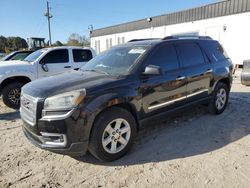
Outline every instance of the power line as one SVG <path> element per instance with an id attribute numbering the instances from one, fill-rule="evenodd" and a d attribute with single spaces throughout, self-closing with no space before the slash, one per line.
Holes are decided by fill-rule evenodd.
<path id="1" fill-rule="evenodd" d="M 50 10 L 49 3 L 47 0 L 47 9 L 44 15 L 46 18 L 47 16 L 48 21 L 48 25 L 49 35 L 49 46 L 51 46 L 52 42 L 51 37 L 51 33 L 50 20 L 53 16 L 50 14 Z"/>

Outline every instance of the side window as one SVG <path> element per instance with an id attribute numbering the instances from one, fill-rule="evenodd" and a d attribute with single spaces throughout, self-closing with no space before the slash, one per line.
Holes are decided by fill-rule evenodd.
<path id="1" fill-rule="evenodd" d="M 69 61 L 69 57 L 68 50 L 66 49 L 62 49 L 58 50 L 54 50 L 50 52 L 46 55 L 45 56 L 42 60 L 42 62 L 46 64 L 57 63 L 68 63 Z"/>
<path id="2" fill-rule="evenodd" d="M 227 59 L 228 57 L 226 53 L 223 48 L 218 42 L 213 41 L 209 42 L 211 41 L 207 42 L 203 44 L 202 45 L 202 46 L 205 50 L 207 53 L 207 54 L 211 60 L 216 61 L 216 62 L 222 60 Z"/>
<path id="3" fill-rule="evenodd" d="M 26 57 L 31 53 L 20 53 L 15 55 L 10 59 L 13 60 L 22 60 L 26 58 L 24 57 Z"/>
<path id="4" fill-rule="evenodd" d="M 152 55 L 151 57 L 150 55 L 149 64 L 150 64 L 161 67 L 162 70 L 165 71 L 169 71 L 174 70 L 179 68 L 179 64 L 178 59 L 176 53 L 176 51 L 173 45 L 168 44 L 164 44 L 164 45 L 159 46 Z"/>
<path id="5" fill-rule="evenodd" d="M 204 58 L 202 52 L 200 48 L 197 43 L 191 42 L 186 42 L 184 43 L 180 43 L 176 44 L 178 51 L 179 54 L 183 63 L 182 67 L 188 67 L 197 65 L 205 63 Z"/>
<path id="6" fill-rule="evenodd" d="M 89 50 L 73 49 L 73 56 L 74 62 L 86 62 L 90 60 L 91 58 L 92 60 L 92 54 L 90 50 Z"/>

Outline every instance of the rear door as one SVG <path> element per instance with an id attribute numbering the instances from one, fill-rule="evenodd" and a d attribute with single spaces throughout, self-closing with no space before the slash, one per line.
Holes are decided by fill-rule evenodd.
<path id="1" fill-rule="evenodd" d="M 68 49 L 55 49 L 55 50 L 48 52 L 40 61 L 38 68 L 38 73 L 39 77 L 44 77 L 59 74 L 68 71 L 72 69 L 72 63 L 69 59 L 69 53 Z M 47 68 L 47 71 L 44 71 L 42 67 L 44 64 Z"/>
<path id="2" fill-rule="evenodd" d="M 144 77 L 142 80 L 142 85 L 140 89 L 142 93 L 142 99 L 143 107 L 145 114 L 143 115 L 148 116 L 160 113 L 174 108 L 186 104 L 186 79 L 183 72 L 180 67 L 175 48 L 172 44 L 165 43 L 155 48 L 151 55 L 146 61 L 146 65 L 152 65 L 160 67 L 162 72 L 161 75 Z"/>
<path id="3" fill-rule="evenodd" d="M 72 49 L 73 59 L 73 69 L 77 70 L 87 63 L 87 62 L 93 58 L 93 56 L 91 50 L 87 49 Z"/>
<path id="4" fill-rule="evenodd" d="M 211 81 L 213 78 L 213 66 L 208 60 L 208 59 L 203 51 L 200 47 L 199 44 L 193 41 L 181 41 L 177 43 L 176 42 L 176 46 L 177 52 L 180 58 L 181 63 L 181 67 L 187 79 L 187 102 L 190 102 L 198 100 L 204 98 L 208 96 L 210 91 L 210 85 Z"/>

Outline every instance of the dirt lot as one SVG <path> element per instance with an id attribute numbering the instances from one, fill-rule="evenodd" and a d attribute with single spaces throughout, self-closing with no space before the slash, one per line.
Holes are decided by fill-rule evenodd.
<path id="1" fill-rule="evenodd" d="M 199 107 L 185 112 L 176 117 L 169 118 L 164 123 L 145 128 L 140 132 L 133 148 L 125 157 L 115 162 L 109 163 L 101 163 L 96 160 L 89 154 L 83 157 L 77 159 L 41 150 L 33 146 L 24 136 L 21 129 L 21 121 L 18 112 L 6 108 L 0 101 L 0 187 L 250 187 L 250 87 L 244 87 L 236 80 L 233 86 L 230 96 L 230 103 L 227 109 L 222 115 L 214 116 L 207 113 L 205 107 Z"/>

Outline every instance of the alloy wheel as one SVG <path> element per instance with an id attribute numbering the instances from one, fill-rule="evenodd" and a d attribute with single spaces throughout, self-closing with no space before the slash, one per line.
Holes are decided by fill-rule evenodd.
<path id="1" fill-rule="evenodd" d="M 217 93 L 216 98 L 216 108 L 219 110 L 223 109 L 226 103 L 227 99 L 227 93 L 225 89 L 224 88 L 220 88 Z"/>
<path id="2" fill-rule="evenodd" d="M 124 119 L 119 118 L 114 120 L 107 125 L 103 133 L 102 138 L 102 145 L 106 152 L 111 153 L 109 154 L 114 154 L 118 153 L 124 149 L 127 145 L 130 139 L 131 133 L 131 128 L 128 122 Z"/>
<path id="3" fill-rule="evenodd" d="M 20 101 L 21 89 L 19 88 L 15 88 L 17 89 L 12 89 L 9 93 L 8 98 L 12 103 L 16 105 L 20 103 Z"/>

